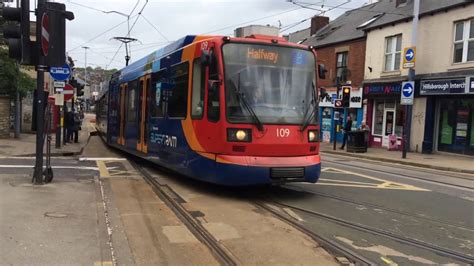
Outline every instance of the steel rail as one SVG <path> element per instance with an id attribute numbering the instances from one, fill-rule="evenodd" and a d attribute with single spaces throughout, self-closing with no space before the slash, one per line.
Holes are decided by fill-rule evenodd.
<path id="1" fill-rule="evenodd" d="M 364 202 L 358 202 L 351 199 L 341 197 L 313 191 L 304 189 L 297 187 L 298 191 L 308 193 L 315 195 L 332 199 L 348 203 L 355 205 L 357 205 L 375 208 L 389 212 L 417 218 L 436 223 L 442 224 L 448 226 L 456 227 L 461 228 L 467 230 L 474 231 L 474 227 L 467 226 L 458 224 L 454 224 L 450 222 L 439 220 L 428 218 L 421 215 L 403 211 L 401 211 L 375 204 Z M 291 188 L 297 188 L 289 184 L 287 184 L 281 187 L 289 189 L 296 191 Z"/>
<path id="2" fill-rule="evenodd" d="M 459 185 L 441 181 L 410 175 L 393 172 L 382 170 L 375 169 L 367 167 L 353 165 L 341 162 L 336 162 L 332 161 L 334 162 L 329 162 L 336 164 L 364 170 L 381 173 L 398 176 L 409 178 L 416 179 L 436 184 L 441 184 L 450 186 L 458 188 L 469 189 L 473 191 L 474 187 L 465 186 L 463 185 Z M 451 178 L 457 179 L 461 180 L 474 181 L 474 179 L 469 178 L 465 177 L 460 177 L 448 175 L 445 175 Z M 434 172 L 420 171 L 421 172 L 428 174 L 435 174 Z"/>
<path id="3" fill-rule="evenodd" d="M 255 202 L 254 204 L 263 209 L 267 211 L 275 217 L 292 226 L 298 230 L 312 238 L 315 241 L 322 247 L 330 253 L 336 257 L 344 257 L 350 260 L 352 264 L 359 265 L 377 265 L 377 263 L 371 260 L 359 253 L 344 246 L 340 244 L 336 241 L 325 237 L 318 234 L 312 231 L 301 224 L 287 217 L 281 213 L 268 206 L 264 203 L 260 202 Z"/>
<path id="4" fill-rule="evenodd" d="M 433 252 L 439 255 L 452 258 L 469 264 L 474 264 L 474 257 L 446 248 L 402 236 L 383 230 L 355 223 L 342 219 L 318 212 L 299 207 L 292 206 L 287 204 L 279 203 L 281 202 L 272 201 L 272 204 L 306 213 L 326 220 L 331 221 L 346 227 L 372 234 L 388 238 L 404 244 L 405 244 L 429 251 Z"/>
<path id="5" fill-rule="evenodd" d="M 133 161 L 132 160 L 132 165 L 142 174 L 144 178 L 152 187 L 154 191 L 159 197 L 177 216 L 199 241 L 207 247 L 218 262 L 222 265 L 228 265 L 230 266 L 237 265 L 237 261 L 231 253 L 216 239 L 204 228 L 202 224 L 198 221 L 183 207 L 181 203 L 176 200 L 176 198 L 180 198 L 178 194 L 171 188 L 167 185 L 162 184 L 147 171 L 144 167 Z"/>

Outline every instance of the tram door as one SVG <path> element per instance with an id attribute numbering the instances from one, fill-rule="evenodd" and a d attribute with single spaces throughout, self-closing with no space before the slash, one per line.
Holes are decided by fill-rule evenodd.
<path id="1" fill-rule="evenodd" d="M 125 118 L 125 112 L 126 96 L 126 92 L 128 85 L 125 83 L 120 85 L 120 97 L 119 101 L 120 105 L 119 122 L 119 131 L 118 144 L 121 145 L 125 145 Z"/>
<path id="2" fill-rule="evenodd" d="M 147 123 L 148 116 L 148 112 L 149 94 L 148 92 L 150 88 L 151 79 L 151 75 L 147 75 L 139 79 L 139 94 L 138 119 L 139 123 L 138 123 L 137 146 L 137 150 L 147 154 L 148 151 L 148 121 Z"/>

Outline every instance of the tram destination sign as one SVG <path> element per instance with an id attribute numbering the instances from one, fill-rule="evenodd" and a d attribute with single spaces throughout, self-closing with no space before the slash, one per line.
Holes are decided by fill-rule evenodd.
<path id="1" fill-rule="evenodd" d="M 459 79 L 455 79 L 433 80 L 426 80 L 421 82 L 420 91 L 420 95 L 429 95 L 452 94 L 461 94 L 466 92 L 466 78 L 461 78 Z"/>

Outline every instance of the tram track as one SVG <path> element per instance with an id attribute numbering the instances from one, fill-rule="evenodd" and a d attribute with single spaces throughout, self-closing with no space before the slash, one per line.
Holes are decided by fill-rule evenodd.
<path id="1" fill-rule="evenodd" d="M 145 167 L 136 162 L 131 161 L 133 166 L 144 178 L 150 185 L 159 198 L 168 206 L 183 223 L 197 239 L 209 249 L 216 260 L 222 265 L 228 265 L 230 266 L 237 265 L 237 260 L 226 247 L 221 244 L 211 233 L 207 231 L 204 227 L 182 204 L 183 200 L 181 198 L 172 188 L 165 184 L 161 184 Z"/>
<path id="2" fill-rule="evenodd" d="M 319 212 L 300 207 L 298 207 L 272 200 L 268 200 L 267 204 L 273 205 L 279 208 L 286 208 L 294 211 L 298 211 L 314 217 L 338 224 L 338 225 L 355 230 L 386 238 L 393 240 L 400 243 L 421 249 L 446 257 L 457 260 L 457 261 L 470 264 L 474 264 L 474 257 L 446 248 L 403 236 L 398 235 L 388 231 L 356 223 Z M 277 214 L 268 207 L 264 208 L 269 211 L 277 217 L 282 214 Z M 304 228 L 304 225 L 295 221 L 291 221 L 292 225 L 295 223 Z M 260 202 L 258 205 L 263 206 Z"/>
<path id="3" fill-rule="evenodd" d="M 474 188 L 474 187 L 455 184 L 431 179 L 418 176 L 411 175 L 399 173 L 396 173 L 392 171 L 386 171 L 378 169 L 371 168 L 358 165 L 354 165 L 338 161 L 337 162 L 333 161 L 327 161 L 333 164 L 337 164 L 339 166 L 345 166 L 356 169 L 385 174 L 408 178 L 420 180 L 435 184 L 441 184 L 446 185 L 457 188 L 468 189 L 473 190 Z M 447 177 L 456 179 L 460 180 L 473 181 L 474 183 L 474 178 L 462 177 L 458 176 L 446 175 Z M 431 172 L 422 171 L 423 173 L 430 174 L 435 174 Z"/>
<path id="4" fill-rule="evenodd" d="M 456 224 L 446 221 L 432 219 L 420 214 L 416 214 L 408 212 L 396 210 L 391 208 L 383 207 L 385 206 L 364 202 L 358 202 L 351 199 L 346 198 L 313 191 L 302 189 L 298 187 L 298 190 L 294 190 L 291 185 L 287 185 L 283 187 L 294 191 L 299 191 L 322 197 L 328 198 L 339 201 L 355 205 L 373 208 L 382 210 L 388 212 L 392 213 L 406 216 L 421 219 L 430 222 L 441 224 L 448 226 L 455 227 L 467 230 L 474 231 L 474 227 Z"/>

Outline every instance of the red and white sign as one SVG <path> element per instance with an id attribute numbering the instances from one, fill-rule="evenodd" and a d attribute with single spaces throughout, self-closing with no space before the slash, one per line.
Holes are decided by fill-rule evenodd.
<path id="1" fill-rule="evenodd" d="M 42 17 L 41 28 L 41 46 L 43 55 L 46 56 L 48 55 L 49 45 L 49 16 L 46 14 L 48 13 L 44 13 Z"/>
<path id="2" fill-rule="evenodd" d="M 66 84 L 63 91 L 64 97 L 64 101 L 68 101 L 68 100 L 72 99 L 72 98 L 74 94 L 74 89 L 70 84 Z"/>

